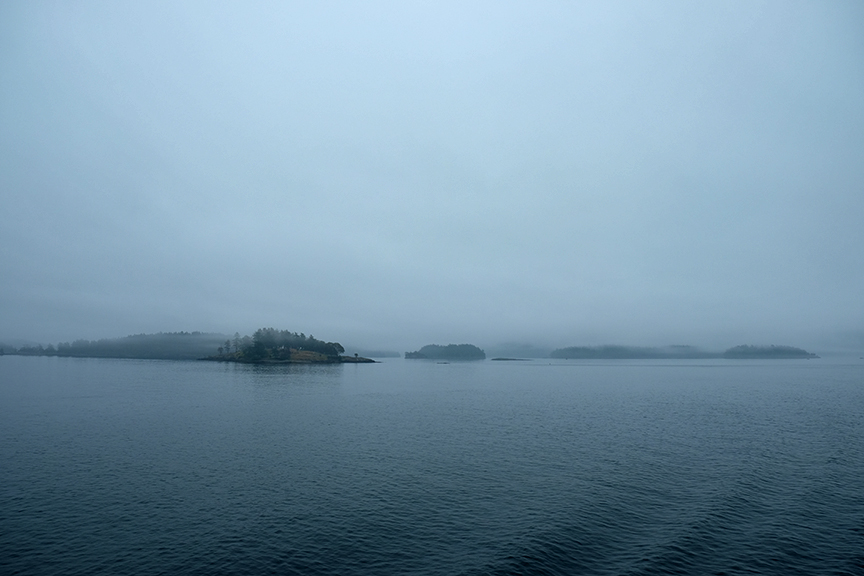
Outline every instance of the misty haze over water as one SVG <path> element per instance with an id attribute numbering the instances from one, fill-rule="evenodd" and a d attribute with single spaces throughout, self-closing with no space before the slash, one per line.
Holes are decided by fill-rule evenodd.
<path id="1" fill-rule="evenodd" d="M 857 351 L 864 349 L 864 237 L 860 223 L 864 208 L 864 9 L 859 2 L 808 3 L 756 2 L 735 5 L 564 3 L 227 3 L 12 3 L 0 5 L 0 341 L 55 342 L 185 330 L 245 334 L 266 325 L 313 333 L 366 349 L 410 351 L 429 343 L 526 344 L 543 349 L 616 343 L 636 346 L 774 344 Z"/>
<path id="2" fill-rule="evenodd" d="M 40 2 L 0 1 L 0 573 L 7 574 L 719 574 L 864 574 L 864 385 L 864 3 L 755 0 L 747 3 L 457 2 Z"/>

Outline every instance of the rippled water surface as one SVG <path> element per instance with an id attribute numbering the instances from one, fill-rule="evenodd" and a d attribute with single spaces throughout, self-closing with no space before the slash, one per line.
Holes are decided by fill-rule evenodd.
<path id="1" fill-rule="evenodd" d="M 7 574 L 789 574 L 864 574 L 864 362 L 857 360 L 578 363 L 557 361 L 451 363 L 393 360 L 374 365 L 252 367 L 212 363 L 11 357 L 0 357 L 0 573 Z"/>

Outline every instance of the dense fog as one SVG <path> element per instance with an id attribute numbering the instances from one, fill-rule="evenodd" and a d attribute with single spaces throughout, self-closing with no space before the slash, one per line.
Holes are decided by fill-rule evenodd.
<path id="1" fill-rule="evenodd" d="M 180 330 L 245 335 L 265 326 L 315 335 L 351 347 L 405 352 L 435 342 L 547 352 L 564 346 L 692 344 L 720 350 L 740 344 L 786 344 L 811 348 L 864 348 L 864 9 L 858 2 L 637 3 L 491 2 L 138 3 L 21 1 L 0 6 L 0 341 L 58 342 Z"/>

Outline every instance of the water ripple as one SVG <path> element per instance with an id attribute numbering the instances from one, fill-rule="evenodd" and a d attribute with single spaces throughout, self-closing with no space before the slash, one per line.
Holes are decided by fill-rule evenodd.
<path id="1" fill-rule="evenodd" d="M 665 574 L 864 574 L 864 500 L 859 483 L 864 474 L 864 394 L 860 370 L 835 367 L 801 369 L 792 364 L 729 370 L 691 366 L 500 367 L 484 364 L 429 371 L 430 366 L 406 363 L 376 365 L 377 371 L 221 370 L 207 364 L 92 362 L 4 358 L 0 370 L 0 571 L 5 574 L 441 574 L 454 575 L 553 574 L 642 575 Z"/>

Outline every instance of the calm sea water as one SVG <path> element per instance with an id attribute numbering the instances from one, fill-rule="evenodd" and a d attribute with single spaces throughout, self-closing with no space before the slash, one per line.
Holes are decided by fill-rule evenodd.
<path id="1" fill-rule="evenodd" d="M 450 363 L 396 360 L 370 365 L 254 367 L 216 363 L 9 357 L 0 357 L 0 574 L 671 574 L 864 574 L 864 361 L 714 361 L 585 363 L 558 361 Z"/>

